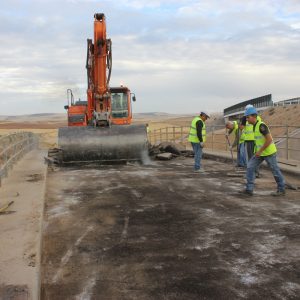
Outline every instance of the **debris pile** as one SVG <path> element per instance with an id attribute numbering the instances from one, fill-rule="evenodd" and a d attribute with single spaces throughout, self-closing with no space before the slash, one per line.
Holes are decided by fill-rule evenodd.
<path id="1" fill-rule="evenodd" d="M 62 160 L 62 150 L 58 148 L 50 148 L 48 151 L 48 156 L 43 158 L 45 159 L 45 161 L 49 164 L 61 164 Z"/>
<path id="2" fill-rule="evenodd" d="M 149 145 L 148 152 L 149 152 L 149 156 L 153 159 L 164 160 L 169 160 L 178 157 L 193 157 L 194 155 L 192 150 L 186 150 L 184 146 L 170 142 L 164 142 L 157 144 L 153 145 Z M 62 150 L 58 148 L 50 148 L 48 151 L 48 156 L 44 158 L 46 162 L 51 165 L 53 164 L 58 165 L 62 163 Z"/>
<path id="3" fill-rule="evenodd" d="M 192 150 L 186 150 L 184 146 L 170 142 L 163 142 L 158 144 L 152 145 L 149 146 L 149 155 L 153 158 L 160 160 L 169 160 L 180 156 L 189 157 L 193 157 L 194 155 Z"/>

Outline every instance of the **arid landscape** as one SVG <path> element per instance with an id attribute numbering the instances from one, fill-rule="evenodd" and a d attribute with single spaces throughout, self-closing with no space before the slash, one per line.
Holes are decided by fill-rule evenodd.
<path id="1" fill-rule="evenodd" d="M 41 149 L 57 147 L 57 136 L 58 128 L 67 126 L 67 115 L 63 114 L 40 114 L 17 116 L 0 116 L 0 135 L 18 131 L 30 131 L 36 133 L 39 137 Z M 271 128 L 273 138 L 278 140 L 286 134 L 286 125 L 291 126 L 288 133 L 292 133 L 295 129 L 300 127 L 300 105 L 293 105 L 284 107 L 273 107 L 266 110 L 262 113 L 262 118 Z M 178 115 L 163 113 L 138 113 L 134 115 L 133 124 L 148 124 L 151 134 L 160 129 L 168 127 L 185 127 L 185 134 L 180 138 L 183 145 L 190 148 L 186 138 L 193 115 Z M 216 126 L 214 129 L 215 133 L 214 140 L 215 144 L 213 149 L 220 150 L 226 150 L 227 148 L 224 136 L 225 132 L 223 114 L 221 113 L 211 113 L 211 117 L 206 123 L 210 133 L 212 126 Z M 211 148 L 211 135 L 208 134 L 207 148 Z M 297 154 L 293 153 L 293 158 Z M 233 137 L 231 137 L 231 142 L 233 141 Z"/>
<path id="2" fill-rule="evenodd" d="M 0 135 L 2 135 L 17 131 L 30 131 L 39 135 L 40 141 L 40 146 L 45 149 L 57 146 L 57 128 L 67 126 L 67 115 L 62 113 L 63 114 L 40 114 L 17 116 L 0 116 Z M 139 113 L 135 114 L 133 123 L 138 124 L 148 124 L 151 131 L 166 127 L 183 126 L 188 127 L 194 115 L 175 115 L 164 113 Z M 300 105 L 290 105 L 292 106 L 280 107 L 273 107 L 263 112 L 262 117 L 265 122 L 269 125 L 278 125 L 282 126 L 286 125 L 293 126 L 300 126 Z M 221 112 L 219 113 L 211 113 L 211 117 L 207 122 L 207 127 L 214 125 L 219 127 L 225 124 Z M 272 134 L 275 137 L 284 133 L 284 128 L 272 128 Z"/>

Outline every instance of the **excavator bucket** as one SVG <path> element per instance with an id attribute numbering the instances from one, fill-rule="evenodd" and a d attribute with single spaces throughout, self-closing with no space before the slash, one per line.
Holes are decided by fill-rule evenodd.
<path id="1" fill-rule="evenodd" d="M 148 150 L 147 135 L 145 125 L 124 125 L 120 126 L 116 125 L 110 127 L 64 127 L 59 129 L 58 136 L 58 145 L 62 152 L 62 162 L 85 162 L 98 161 L 98 162 L 143 160 L 144 155 Z"/>

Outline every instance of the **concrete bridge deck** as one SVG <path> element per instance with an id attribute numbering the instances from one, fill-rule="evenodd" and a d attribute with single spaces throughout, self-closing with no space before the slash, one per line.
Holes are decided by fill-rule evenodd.
<path id="1" fill-rule="evenodd" d="M 191 171 L 193 160 L 180 158 L 167 162 L 157 162 L 149 166 L 132 165 L 74 168 L 50 168 L 46 179 L 46 166 L 43 162 L 44 151 L 36 150 L 29 153 L 14 167 L 0 189 L 0 204 L 15 201 L 8 210 L 0 216 L 0 299 L 38 299 L 40 271 L 42 287 L 41 299 L 250 299 L 297 299 L 299 292 L 299 255 L 300 251 L 299 222 L 300 197 L 298 191 L 289 190 L 285 198 L 273 198 L 268 194 L 276 188 L 269 171 L 263 170 L 263 177 L 257 181 L 256 195 L 252 198 L 242 197 L 237 193 L 244 185 L 243 173 L 238 177 L 231 177 L 234 173 L 231 165 L 204 159 L 206 174 L 195 174 Z M 293 176 L 286 175 L 288 182 L 299 186 L 299 176 L 294 172 L 290 172 Z M 41 225 L 43 221 L 42 270 L 40 270 L 40 251 Z M 45 213 L 43 218 L 44 193 L 46 187 Z"/>
<path id="2" fill-rule="evenodd" d="M 193 159 L 178 159 L 172 161 L 155 163 L 147 166 L 131 165 L 75 168 L 56 168 L 48 173 L 43 231 L 42 258 L 41 299 L 250 299 L 297 299 L 300 293 L 300 218 L 300 202 L 299 191 L 288 190 L 287 195 L 281 198 L 274 198 L 270 194 L 276 187 L 269 171 L 262 170 L 263 177 L 257 181 L 255 197 L 242 196 L 237 192 L 244 188 L 243 173 L 238 177 L 230 177 L 234 173 L 231 165 L 209 160 L 204 160 L 205 174 L 196 174 L 192 172 Z M 288 182 L 299 185 L 298 178 L 290 177 Z"/>

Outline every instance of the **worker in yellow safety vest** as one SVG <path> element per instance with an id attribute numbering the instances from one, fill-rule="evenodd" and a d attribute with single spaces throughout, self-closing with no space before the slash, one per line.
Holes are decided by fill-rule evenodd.
<path id="1" fill-rule="evenodd" d="M 249 123 L 246 118 L 246 116 L 244 116 L 241 121 L 241 124 L 245 126 L 244 131 L 245 149 L 245 153 L 246 163 L 247 164 L 254 154 L 255 141 L 254 137 L 253 124 Z M 259 168 L 257 168 L 255 172 L 256 176 L 256 178 L 259 178 L 260 177 Z M 249 104 L 244 108 L 246 109 L 254 106 L 250 104 Z M 260 116 L 258 114 L 257 116 L 257 120 L 260 121 L 262 120 Z"/>
<path id="2" fill-rule="evenodd" d="M 229 130 L 227 134 L 228 137 L 231 134 L 235 135 L 234 136 L 234 140 L 231 146 L 230 145 L 230 150 L 232 150 L 236 145 L 237 149 L 237 161 L 236 166 L 239 167 L 246 167 L 245 153 L 244 148 L 244 143 L 243 126 L 237 121 L 227 121 L 225 127 Z"/>
<path id="3" fill-rule="evenodd" d="M 196 117 L 192 120 L 189 133 L 188 140 L 191 144 L 194 152 L 194 172 L 200 172 L 200 173 L 204 172 L 204 171 L 201 165 L 202 154 L 205 141 L 206 141 L 206 127 L 205 123 L 209 116 L 206 112 L 201 112 L 199 116 Z"/>
<path id="4" fill-rule="evenodd" d="M 257 110 L 253 107 L 248 107 L 245 112 L 246 117 L 248 122 L 253 125 L 253 128 L 255 144 L 254 154 L 247 164 L 247 168 L 246 179 L 247 179 L 246 188 L 242 193 L 252 196 L 253 194 L 254 185 L 255 179 L 255 171 L 258 166 L 265 160 L 270 168 L 273 174 L 275 180 L 277 184 L 277 191 L 271 194 L 274 196 L 281 196 L 285 195 L 285 181 L 279 168 L 278 165 L 276 156 L 277 150 L 268 126 L 261 120 L 258 120 Z"/>

